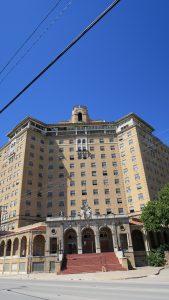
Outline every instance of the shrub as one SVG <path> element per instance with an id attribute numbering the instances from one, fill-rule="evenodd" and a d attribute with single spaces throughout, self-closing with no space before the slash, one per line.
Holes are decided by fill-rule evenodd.
<path id="1" fill-rule="evenodd" d="M 165 250 L 168 250 L 168 245 L 161 245 L 160 247 L 156 249 L 152 249 L 148 257 L 148 265 L 157 267 L 164 266 L 165 264 Z"/>

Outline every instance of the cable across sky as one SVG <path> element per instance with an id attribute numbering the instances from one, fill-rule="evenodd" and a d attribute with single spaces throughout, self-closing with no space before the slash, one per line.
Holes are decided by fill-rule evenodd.
<path id="1" fill-rule="evenodd" d="M 35 77 L 13 98 L 0 110 L 0 113 L 4 112 L 7 108 L 19 98 L 24 92 L 40 78 L 46 71 L 50 68 L 65 54 L 84 36 L 100 21 L 121 1 L 122 0 L 116 0 L 105 10 L 89 25 L 74 39 L 71 43 L 54 58 L 39 74 Z"/>

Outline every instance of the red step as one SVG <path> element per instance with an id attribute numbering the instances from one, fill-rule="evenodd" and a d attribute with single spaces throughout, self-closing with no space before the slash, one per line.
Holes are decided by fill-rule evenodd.
<path id="1" fill-rule="evenodd" d="M 72 274 L 97 272 L 106 271 L 119 271 L 126 270 L 120 265 L 119 261 L 114 252 L 109 252 L 107 253 L 99 253 L 81 254 L 77 254 L 67 255 L 64 259 L 62 264 L 62 268 L 59 274 Z"/>

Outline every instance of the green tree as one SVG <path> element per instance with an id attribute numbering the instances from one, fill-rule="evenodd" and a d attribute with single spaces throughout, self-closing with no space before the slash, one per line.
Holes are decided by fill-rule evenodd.
<path id="1" fill-rule="evenodd" d="M 169 225 L 169 183 L 162 188 L 158 195 L 158 196 L 157 200 L 148 202 L 148 203 L 143 210 L 141 218 L 141 220 L 144 224 L 144 226 L 147 231 L 160 231 L 161 227 L 168 227 Z"/>

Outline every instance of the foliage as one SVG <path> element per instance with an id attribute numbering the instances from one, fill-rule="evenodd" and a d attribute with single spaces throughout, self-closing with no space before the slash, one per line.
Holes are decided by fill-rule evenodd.
<path id="1" fill-rule="evenodd" d="M 160 267 L 158 266 L 163 266 L 165 263 L 165 250 L 169 250 L 168 245 L 161 245 L 160 247 L 154 250 L 151 250 L 151 251 L 148 257 L 148 264 L 151 266 Z"/>
<path id="2" fill-rule="evenodd" d="M 148 202 L 148 203 L 143 210 L 141 218 L 141 220 L 144 224 L 145 229 L 148 231 L 160 231 L 161 227 L 168 227 L 169 223 L 169 183 L 162 188 L 158 195 L 158 196 L 157 200 Z"/>

